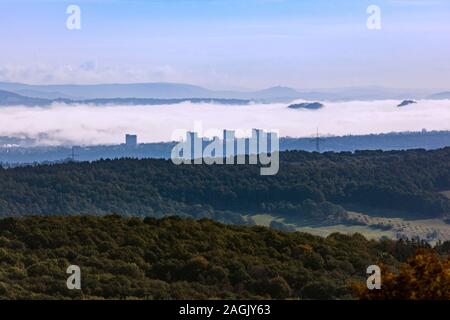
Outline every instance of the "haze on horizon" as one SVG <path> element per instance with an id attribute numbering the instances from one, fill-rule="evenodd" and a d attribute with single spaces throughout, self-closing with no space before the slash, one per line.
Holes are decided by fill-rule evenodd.
<path id="1" fill-rule="evenodd" d="M 236 0 L 215 0 L 131 1 L 115 0 L 94 1 L 0 0 L 0 36 L 2 43 L 0 54 L 0 81 L 31 83 L 30 84 L 168 82 L 190 83 L 213 89 L 258 89 L 281 85 L 300 89 L 377 86 L 392 88 L 407 88 L 433 91 L 450 90 L 450 0 L 360 0 L 356 1 Z M 69 4 L 78 4 L 81 9 L 81 30 L 68 30 L 66 9 Z M 368 5 L 377 4 L 381 10 L 381 30 L 369 30 L 366 26 Z"/>
<path id="2" fill-rule="evenodd" d="M 397 99 L 376 101 L 324 102 L 325 106 L 318 110 L 300 110 L 289 109 L 287 103 L 280 103 L 240 105 L 228 105 L 207 103 L 195 104 L 188 102 L 173 105 L 133 106 L 114 105 L 104 106 L 80 104 L 76 105 L 68 105 L 56 103 L 48 107 L 35 107 L 15 106 L 0 108 L 0 135 L 33 139 L 40 145 L 90 145 L 123 143 L 125 133 L 136 133 L 140 142 L 155 142 L 179 140 L 184 131 L 198 131 L 200 136 L 212 137 L 216 135 L 220 136 L 223 129 L 237 130 L 237 136 L 250 136 L 252 128 L 277 131 L 280 137 L 313 137 L 318 128 L 322 135 L 349 135 L 428 130 L 450 130 L 450 100 L 420 100 L 415 104 L 399 108 Z"/>

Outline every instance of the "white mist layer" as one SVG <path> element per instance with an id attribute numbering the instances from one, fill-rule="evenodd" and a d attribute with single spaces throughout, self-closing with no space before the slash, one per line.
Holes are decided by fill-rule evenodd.
<path id="1" fill-rule="evenodd" d="M 203 135 L 210 136 L 218 134 L 209 130 L 233 129 L 244 130 L 255 128 L 278 131 L 280 136 L 304 137 L 314 136 L 318 127 L 322 135 L 349 135 L 406 131 L 435 130 L 450 130 L 450 100 L 422 100 L 404 107 L 397 107 L 400 101 L 394 100 L 380 101 L 324 102 L 324 107 L 318 110 L 288 109 L 285 103 L 241 105 L 200 104 L 182 103 L 174 105 L 142 106 L 104 106 L 55 104 L 49 107 L 0 107 L 0 136 L 26 137 L 36 139 L 39 144 L 50 145 L 75 144 L 81 145 L 112 144 L 123 143 L 125 133 L 137 133 L 139 142 L 150 142 L 169 141 L 175 138 L 174 133 L 183 130 L 199 130 L 195 124 L 201 123 Z"/>

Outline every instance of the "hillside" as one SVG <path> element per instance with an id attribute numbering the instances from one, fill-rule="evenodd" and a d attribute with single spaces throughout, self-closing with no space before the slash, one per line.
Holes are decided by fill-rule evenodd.
<path id="1" fill-rule="evenodd" d="M 15 105 L 34 106 L 50 105 L 51 101 L 47 99 L 37 98 L 33 98 L 24 96 L 14 93 L 6 91 L 0 90 L 0 106 L 13 106 Z"/>
<path id="2" fill-rule="evenodd" d="M 40 98 L 55 99 L 62 98 L 72 100 L 106 99 L 127 98 L 150 99 L 187 99 L 196 98 L 221 99 L 258 100 L 272 101 L 277 100 L 289 100 L 300 98 L 302 94 L 291 88 L 278 86 L 260 90 L 252 91 L 228 91 L 212 90 L 199 86 L 180 83 L 119 83 L 108 84 L 78 85 L 67 84 L 59 85 L 33 85 L 17 83 L 0 82 L 0 90 L 10 91 L 22 95 Z"/>
<path id="3" fill-rule="evenodd" d="M 428 97 L 430 99 L 437 99 L 435 100 L 444 99 L 450 99 L 450 92 L 441 92 L 433 94 Z"/>
<path id="4" fill-rule="evenodd" d="M 288 106 L 288 108 L 293 109 L 304 109 L 315 110 L 323 108 L 325 106 L 321 103 L 317 102 L 314 102 L 310 103 L 304 103 L 292 104 Z"/>
<path id="5" fill-rule="evenodd" d="M 258 100 L 271 101 L 290 101 L 297 99 L 328 101 L 341 101 L 362 100 L 367 101 L 393 99 L 397 100 L 412 99 L 422 99 L 431 94 L 428 90 L 416 90 L 392 89 L 375 86 L 359 87 L 348 87 L 321 89 L 298 89 L 282 86 L 277 86 L 256 90 L 214 90 L 192 84 L 159 82 L 149 83 L 109 83 L 85 85 L 64 84 L 56 85 L 35 85 L 20 83 L 0 82 L 0 90 L 10 91 L 21 95 L 39 98 L 54 99 L 62 98 L 76 100 L 103 98 L 125 98 L 166 99 L 204 98 Z M 431 95 L 430 99 L 440 99 L 448 97 L 448 92 L 440 94 Z"/>
<path id="6" fill-rule="evenodd" d="M 38 217 L 22 219 L 0 219 L 0 299 L 96 298 L 119 299 L 131 298 L 146 299 L 201 299 L 220 298 L 231 299 L 264 298 L 325 299 L 352 298 L 351 286 L 355 281 L 364 282 L 367 266 L 382 262 L 395 269 L 418 249 L 418 243 L 385 241 L 380 242 L 368 241 L 360 235 L 347 236 L 336 234 L 323 238 L 301 233 L 288 234 L 262 227 L 227 226 L 207 220 L 183 220 L 175 217 L 162 219 L 124 219 L 117 216 L 101 217 Z M 82 285 L 80 291 L 66 289 L 66 267 L 74 264 L 81 268 Z"/>
<path id="7" fill-rule="evenodd" d="M 217 165 L 175 166 L 170 160 L 154 159 L 137 160 L 133 159 L 105 160 L 93 162 L 74 162 L 52 165 L 42 165 L 0 170 L 0 216 L 47 215 L 115 214 L 159 217 L 175 214 L 199 218 L 203 217 L 229 223 L 252 223 L 241 216 L 261 212 L 279 214 L 287 219 L 328 221 L 332 223 L 345 218 L 345 210 L 341 207 L 349 203 L 384 209 L 396 210 L 405 218 L 443 218 L 450 212 L 450 200 L 438 192 L 450 189 L 450 148 L 430 151 L 418 150 L 382 152 L 370 151 L 352 153 L 326 153 L 322 154 L 294 151 L 281 153 L 280 172 L 274 176 L 260 176 L 258 166 L 246 165 Z"/>
<path id="8" fill-rule="evenodd" d="M 167 105 L 178 104 L 183 102 L 198 103 L 210 103 L 232 105 L 245 105 L 250 103 L 250 100 L 236 99 L 227 99 L 205 98 L 190 98 L 168 99 L 144 98 L 105 98 L 85 99 L 81 100 L 62 98 L 49 99 L 45 98 L 35 98 L 17 94 L 15 93 L 0 90 L 0 106 L 49 106 L 53 103 L 78 104 L 107 105 L 127 105 L 131 106 L 136 105 Z"/>

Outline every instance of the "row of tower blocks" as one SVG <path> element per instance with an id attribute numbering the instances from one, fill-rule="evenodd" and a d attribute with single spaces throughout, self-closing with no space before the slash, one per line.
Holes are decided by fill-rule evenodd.
<path id="1" fill-rule="evenodd" d="M 216 158 L 222 157 L 227 158 L 242 155 L 249 155 L 270 154 L 279 151 L 278 133 L 272 132 L 265 132 L 260 129 L 252 129 L 252 133 L 251 137 L 243 138 L 237 138 L 234 130 L 224 130 L 222 139 L 216 136 L 212 139 L 208 139 L 199 137 L 197 132 L 187 132 L 185 144 L 183 151 L 183 158 L 189 160 L 210 156 Z"/>

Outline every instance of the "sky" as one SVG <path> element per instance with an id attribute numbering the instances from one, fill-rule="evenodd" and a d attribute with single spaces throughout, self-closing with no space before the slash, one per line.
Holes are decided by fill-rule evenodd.
<path id="1" fill-rule="evenodd" d="M 36 84 L 88 83 L 179 82 L 199 85 L 214 89 L 257 89 L 280 85 L 301 89 L 376 86 L 407 89 L 450 90 L 450 0 L 303 0 L 79 0 L 63 1 L 21 0 L 0 0 L 0 80 Z M 73 4 L 81 8 L 81 30 L 70 30 L 66 27 L 67 7 Z M 380 7 L 380 30 L 369 29 L 366 23 L 370 15 L 366 11 L 371 4 Z"/>

